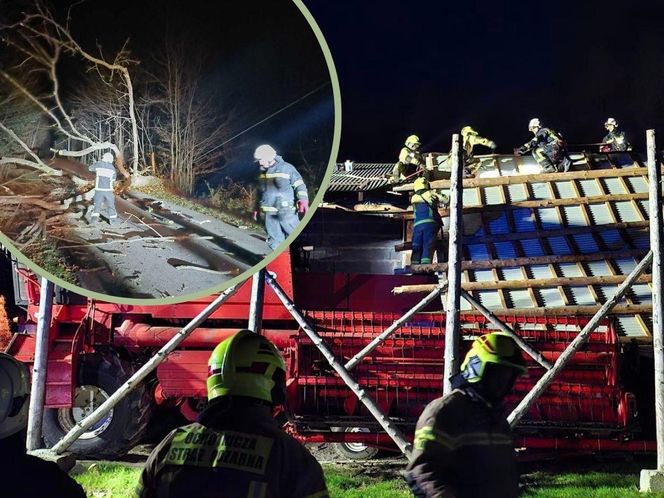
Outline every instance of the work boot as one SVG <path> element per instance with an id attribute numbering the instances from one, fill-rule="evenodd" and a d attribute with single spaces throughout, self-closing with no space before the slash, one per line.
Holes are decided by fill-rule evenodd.
<path id="1" fill-rule="evenodd" d="M 113 218 L 110 218 L 109 221 L 109 225 L 112 226 L 118 226 L 122 224 L 121 220 L 117 217 Z"/>
<path id="2" fill-rule="evenodd" d="M 100 216 L 92 216 L 91 219 L 90 223 L 93 225 L 98 225 L 100 222 Z"/>

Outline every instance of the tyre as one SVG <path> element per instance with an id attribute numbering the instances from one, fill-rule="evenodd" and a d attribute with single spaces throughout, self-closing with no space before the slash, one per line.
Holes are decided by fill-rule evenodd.
<path id="1" fill-rule="evenodd" d="M 130 364 L 112 355 L 103 356 L 94 354 L 85 356 L 79 369 L 78 384 L 75 390 L 72 408 L 45 409 L 43 423 L 43 438 L 47 447 L 52 447 L 78 422 L 88 415 L 116 391 L 135 372 Z M 68 450 L 78 457 L 97 459 L 115 459 L 125 454 L 139 439 L 144 433 L 152 408 L 152 401 L 144 382 L 119 402 L 116 406 L 77 440 Z"/>
<path id="2" fill-rule="evenodd" d="M 342 443 L 334 443 L 333 446 L 334 450 L 340 458 L 354 460 L 372 459 L 378 454 L 379 449 L 374 447 L 368 446 L 362 443 L 357 443 L 346 442 Z M 360 427 L 333 427 L 332 432 L 370 432 L 369 429 Z"/>

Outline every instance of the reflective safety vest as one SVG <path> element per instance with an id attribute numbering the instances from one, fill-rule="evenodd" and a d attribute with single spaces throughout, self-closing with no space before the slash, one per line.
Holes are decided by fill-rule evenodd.
<path id="1" fill-rule="evenodd" d="M 114 166 L 110 163 L 102 161 L 94 162 L 89 168 L 89 171 L 95 172 L 96 176 L 95 181 L 95 190 L 100 191 L 113 191 L 113 184 L 116 178 L 116 171 Z"/>
<path id="2" fill-rule="evenodd" d="M 293 212 L 295 209 L 295 200 L 308 200 L 308 192 L 302 176 L 292 164 L 285 162 L 281 156 L 276 156 L 276 161 L 274 165 L 265 170 L 261 170 L 258 180 L 258 196 L 257 194 L 258 207 L 261 211 L 267 214 L 277 214 L 280 212 Z"/>

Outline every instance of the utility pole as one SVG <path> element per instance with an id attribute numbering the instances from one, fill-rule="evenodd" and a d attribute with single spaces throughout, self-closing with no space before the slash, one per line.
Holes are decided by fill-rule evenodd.
<path id="1" fill-rule="evenodd" d="M 448 394 L 452 390 L 450 377 L 459 371 L 460 317 L 462 244 L 463 240 L 463 215 L 462 211 L 463 191 L 463 164 L 460 154 L 461 149 L 460 145 L 459 134 L 454 134 L 452 138 L 451 159 L 450 212 L 449 244 L 448 255 L 448 273 L 447 277 L 448 287 L 446 312 L 443 394 Z"/>
<path id="2" fill-rule="evenodd" d="M 640 476 L 640 492 L 664 492 L 664 320 L 664 302 L 662 298 L 662 255 L 661 251 L 662 235 L 662 197 L 661 172 L 657 162 L 656 153 L 655 130 L 646 130 L 647 146 L 647 162 L 649 183 L 650 246 L 653 253 L 652 270 L 652 331 L 654 362 L 655 392 L 655 411 L 657 454 L 657 470 L 643 469 Z"/>

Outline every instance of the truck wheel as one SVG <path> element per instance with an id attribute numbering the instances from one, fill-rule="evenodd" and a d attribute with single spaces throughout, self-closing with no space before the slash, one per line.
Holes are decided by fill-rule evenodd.
<path id="1" fill-rule="evenodd" d="M 357 443 L 346 442 L 342 443 L 334 443 L 333 447 L 338 456 L 345 459 L 356 460 L 370 459 L 375 457 L 378 453 L 379 449 L 374 447 L 368 446 L 362 443 Z M 370 432 L 369 429 L 360 427 L 333 427 L 332 432 Z"/>
<path id="2" fill-rule="evenodd" d="M 43 437 L 47 447 L 52 447 L 78 422 L 88 415 L 116 391 L 134 373 L 131 365 L 112 355 L 103 356 L 94 354 L 85 356 L 79 369 L 79 381 L 74 394 L 73 407 L 44 410 Z M 98 422 L 82 435 L 68 450 L 79 457 L 102 459 L 113 459 L 124 455 L 138 440 L 143 435 L 151 412 L 152 402 L 146 387 L 142 384 L 129 394 Z"/>

